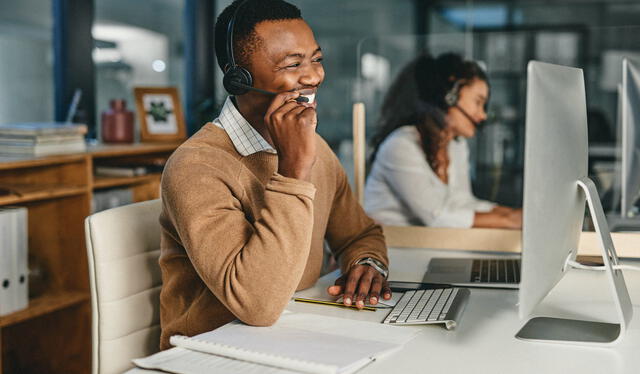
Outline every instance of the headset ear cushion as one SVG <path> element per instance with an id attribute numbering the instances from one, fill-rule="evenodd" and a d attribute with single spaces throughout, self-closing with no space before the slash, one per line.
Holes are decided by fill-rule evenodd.
<path id="1" fill-rule="evenodd" d="M 447 106 L 451 107 L 456 105 L 458 100 L 458 96 L 456 92 L 450 91 L 445 95 L 445 97 L 444 99 Z"/>
<path id="2" fill-rule="evenodd" d="M 464 82 L 463 80 L 459 80 L 455 81 L 452 87 L 446 94 L 444 98 L 444 100 L 447 106 L 450 107 L 457 105 L 459 99 L 459 95 L 460 89 Z"/>
<path id="3" fill-rule="evenodd" d="M 232 95 L 242 95 L 250 91 L 246 88 L 241 86 L 242 85 L 252 87 L 252 77 L 249 71 L 239 66 L 234 66 L 229 69 L 225 74 L 223 78 L 223 85 L 227 92 Z"/>

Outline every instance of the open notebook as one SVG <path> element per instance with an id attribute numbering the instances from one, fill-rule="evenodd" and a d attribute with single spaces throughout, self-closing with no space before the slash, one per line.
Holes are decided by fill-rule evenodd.
<path id="1" fill-rule="evenodd" d="M 142 368 L 158 369 L 181 374 L 201 374 L 214 370 L 238 373 L 290 373 L 345 374 L 354 372 L 378 358 L 395 351 L 414 336 L 417 330 L 409 329 L 402 329 L 380 324 L 318 315 L 299 313 L 284 313 L 276 324 L 270 327 L 252 327 L 239 322 L 233 322 L 215 330 L 192 337 L 176 336 L 171 338 L 171 344 L 177 347 L 143 359 L 134 360 L 135 364 Z"/>

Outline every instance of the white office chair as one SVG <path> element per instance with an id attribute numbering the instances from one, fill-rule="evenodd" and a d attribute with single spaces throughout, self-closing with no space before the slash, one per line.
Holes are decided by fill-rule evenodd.
<path id="1" fill-rule="evenodd" d="M 160 243 L 160 225 L 158 221 L 161 209 L 161 200 L 153 200 L 107 210 L 88 216 L 85 221 L 85 231 L 87 246 L 92 300 L 92 374 L 120 374 L 132 367 L 131 359 L 147 356 L 158 351 L 160 334 L 159 317 L 159 296 L 161 285 L 161 274 L 158 262 Z"/>

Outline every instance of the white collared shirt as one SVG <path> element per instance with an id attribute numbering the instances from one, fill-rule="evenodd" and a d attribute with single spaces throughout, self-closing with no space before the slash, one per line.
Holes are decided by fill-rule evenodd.
<path id="1" fill-rule="evenodd" d="M 243 156 L 248 156 L 255 153 L 263 151 L 276 154 L 276 150 L 259 134 L 240 113 L 234 104 L 231 95 L 226 100 L 218 118 L 213 121 L 213 124 L 223 129 L 228 135 L 232 141 L 237 151 Z"/>
<path id="2" fill-rule="evenodd" d="M 467 228 L 472 226 L 475 212 L 489 212 L 496 204 L 478 199 L 472 194 L 469 175 L 468 146 L 465 139 L 454 140 L 450 142 L 447 149 L 450 161 L 448 169 L 448 183 L 442 182 L 428 163 L 420 142 L 420 136 L 415 126 L 404 126 L 393 131 L 381 144 L 367 180 L 364 193 L 364 208 L 368 215 L 381 223 L 389 225 L 423 225 L 435 227 L 454 227 Z"/>

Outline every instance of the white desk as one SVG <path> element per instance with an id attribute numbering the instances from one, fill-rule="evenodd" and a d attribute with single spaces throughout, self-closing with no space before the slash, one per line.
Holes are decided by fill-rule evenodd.
<path id="1" fill-rule="evenodd" d="M 405 326 L 397 328 L 417 329 L 421 332 L 400 351 L 365 367 L 359 374 L 432 373 L 490 373 L 494 374 L 511 373 L 572 373 L 589 374 L 640 373 L 640 275 L 636 272 L 624 272 L 634 309 L 634 317 L 622 342 L 613 348 L 594 348 L 544 343 L 531 343 L 518 340 L 513 336 L 524 323 L 517 316 L 517 291 L 507 290 L 472 289 L 468 305 L 456 330 L 450 331 L 438 326 Z M 560 317 L 592 319 L 608 322 L 616 322 L 608 284 L 603 273 L 590 271 L 571 270 L 539 307 L 535 312 Z M 389 250 L 391 265 L 390 279 L 402 281 L 421 281 L 430 257 L 466 257 L 470 253 L 461 252 L 403 248 Z M 388 312 L 386 308 L 375 312 L 362 311 L 310 304 L 291 302 L 287 310 L 378 322 L 382 321 Z M 325 289 L 334 282 L 337 274 L 333 273 L 322 277 L 313 288 L 299 292 L 295 296 L 306 297 L 326 297 Z"/>
<path id="2" fill-rule="evenodd" d="M 514 336 L 525 321 L 520 321 L 517 314 L 517 305 L 518 292 L 513 290 L 472 289 L 468 305 L 456 330 L 450 331 L 438 326 L 405 326 L 397 328 L 412 328 L 421 330 L 418 336 L 400 351 L 387 358 L 377 361 L 360 372 L 364 374 L 417 373 L 431 372 L 436 373 L 574 373 L 587 374 L 640 373 L 640 273 L 625 271 L 625 277 L 634 307 L 634 317 L 622 342 L 613 348 L 595 348 L 543 343 L 531 343 L 518 340 Z M 571 270 L 537 309 L 536 313 L 562 317 L 591 319 L 616 323 L 610 290 L 604 273 L 580 270 Z M 469 253 L 402 248 L 390 250 L 391 268 L 390 279 L 406 281 L 421 281 L 426 265 L 431 257 L 466 257 Z M 370 312 L 291 302 L 288 310 L 322 314 L 362 320 L 382 321 L 388 312 L 384 310 Z M 311 297 L 322 295 L 326 287 L 334 283 L 335 273 L 321 278 L 314 288 L 299 292 L 296 296 Z"/>

